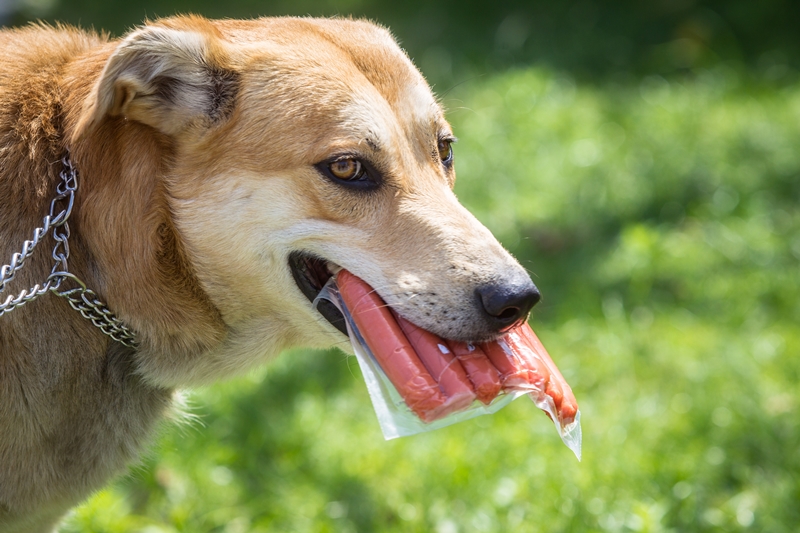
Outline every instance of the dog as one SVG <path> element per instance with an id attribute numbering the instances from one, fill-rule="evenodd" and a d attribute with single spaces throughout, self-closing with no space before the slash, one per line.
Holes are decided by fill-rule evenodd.
<path id="1" fill-rule="evenodd" d="M 64 514 L 136 459 L 161 420 L 170 414 L 176 391 L 241 374 L 292 346 L 327 347 L 344 341 L 341 315 L 329 308 L 315 308 L 310 302 L 335 270 L 343 267 L 369 283 L 390 307 L 415 324 L 450 340 L 481 341 L 496 338 L 509 324 L 523 320 L 540 295 L 524 269 L 456 199 L 452 130 L 427 83 L 387 30 L 371 22 L 346 19 L 276 18 L 212 21 L 192 15 L 151 21 L 117 40 L 71 27 L 36 25 L 0 33 L 0 259 L 16 258 L 4 269 L 0 333 L 0 533 L 53 532 Z M 36 228 L 53 227 L 35 238 Z"/>

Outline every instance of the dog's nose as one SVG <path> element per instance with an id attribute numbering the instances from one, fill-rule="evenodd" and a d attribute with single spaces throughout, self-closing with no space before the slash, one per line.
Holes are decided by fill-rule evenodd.
<path id="1" fill-rule="evenodd" d="M 526 283 L 510 284 L 491 284 L 482 286 L 476 289 L 476 294 L 486 318 L 494 329 L 501 330 L 518 322 L 525 319 L 530 310 L 541 298 L 540 292 L 529 279 Z"/>

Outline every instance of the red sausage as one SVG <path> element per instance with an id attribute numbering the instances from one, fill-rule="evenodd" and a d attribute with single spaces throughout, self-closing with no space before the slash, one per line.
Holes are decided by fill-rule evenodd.
<path id="1" fill-rule="evenodd" d="M 456 341 L 446 341 L 450 348 L 462 365 L 474 387 L 478 399 L 486 405 L 490 404 L 498 394 L 502 387 L 498 371 L 480 348 L 474 345 Z"/>
<path id="2" fill-rule="evenodd" d="M 550 369 L 522 330 L 522 326 L 519 326 L 508 332 L 507 336 L 508 342 L 514 345 L 514 352 L 526 367 L 531 371 L 541 375 L 544 379 L 542 383 L 537 388 L 552 398 L 558 412 L 563 396 L 561 389 L 552 378 Z"/>
<path id="3" fill-rule="evenodd" d="M 504 389 L 528 391 L 534 390 L 543 391 L 550 376 L 548 370 L 542 362 L 533 357 L 527 357 L 529 350 L 524 344 L 521 336 L 513 329 L 496 341 L 481 344 L 480 346 L 500 373 L 500 378 Z"/>
<path id="4" fill-rule="evenodd" d="M 403 398 L 408 407 L 421 419 L 428 422 L 438 417 L 438 411 L 445 403 L 446 399 L 436 382 L 422 363 L 394 318 L 390 309 L 367 283 L 345 270 L 340 270 L 336 279 L 342 299 L 349 310 L 363 338 L 388 378 Z"/>
<path id="5" fill-rule="evenodd" d="M 552 374 L 545 392 L 553 398 L 563 423 L 568 423 L 572 421 L 578 410 L 578 406 L 577 401 L 568 383 L 563 376 L 534 332 L 526 322 L 519 329 L 520 334 L 522 335 L 526 343 L 531 349 L 544 363 Z"/>
<path id="6" fill-rule="evenodd" d="M 444 340 L 436 335 L 417 326 L 395 313 L 395 318 L 422 362 L 439 385 L 446 397 L 448 408 L 439 413 L 439 417 L 465 409 L 476 399 L 476 394 L 464 368 L 449 349 Z"/>

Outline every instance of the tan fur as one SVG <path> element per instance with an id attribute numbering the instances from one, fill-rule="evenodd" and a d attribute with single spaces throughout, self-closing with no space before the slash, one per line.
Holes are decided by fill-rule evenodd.
<path id="1" fill-rule="evenodd" d="M 41 223 L 58 180 L 59 159 L 68 148 L 81 177 L 71 224 L 70 266 L 136 334 L 141 346 L 137 351 L 112 342 L 59 298 L 49 294 L 0 318 L 0 532 L 50 532 L 63 514 L 134 459 L 169 406 L 174 389 L 229 377 L 260 364 L 290 345 L 329 346 L 344 338 L 314 310 L 293 281 L 286 258 L 293 249 L 311 252 L 348 269 L 369 282 L 389 304 L 416 323 L 445 337 L 468 340 L 491 337 L 473 307 L 475 285 L 524 271 L 457 201 L 451 190 L 455 175 L 438 161 L 437 137 L 452 133 L 424 80 L 385 29 L 360 21 L 285 18 L 244 21 L 210 21 L 197 17 L 177 17 L 147 24 L 116 41 L 70 28 L 36 26 L 0 32 L 0 261 L 5 263 Z M 365 193 L 349 190 L 322 176 L 313 165 L 344 152 L 366 158 L 382 169 L 385 182 L 378 190 Z M 2 297 L 45 279 L 51 267 L 49 237 Z"/>

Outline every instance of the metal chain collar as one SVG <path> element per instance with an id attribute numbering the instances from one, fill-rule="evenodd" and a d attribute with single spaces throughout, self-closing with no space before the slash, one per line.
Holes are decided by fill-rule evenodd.
<path id="1" fill-rule="evenodd" d="M 27 290 L 22 290 L 17 296 L 9 295 L 0 305 L 0 316 L 37 298 L 47 292 L 52 292 L 58 296 L 66 298 L 72 308 L 80 312 L 83 317 L 89 320 L 105 334 L 126 346 L 134 348 L 138 346 L 133 332 L 129 330 L 83 282 L 68 270 L 70 229 L 67 222 L 74 204 L 74 196 L 78 186 L 77 172 L 68 155 L 61 159 L 64 167 L 60 174 L 62 180 L 56 188 L 57 195 L 51 202 L 49 214 L 44 217 L 42 227 L 34 230 L 33 239 L 24 241 L 21 253 L 13 253 L 10 264 L 0 267 L 0 294 L 4 291 L 7 285 L 23 267 L 25 263 L 41 240 L 51 230 L 56 243 L 52 255 L 55 262 L 49 275 L 43 284 L 37 284 Z M 69 289 L 61 289 L 64 280 L 70 280 L 79 286 Z"/>

